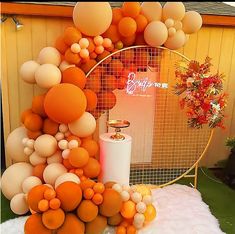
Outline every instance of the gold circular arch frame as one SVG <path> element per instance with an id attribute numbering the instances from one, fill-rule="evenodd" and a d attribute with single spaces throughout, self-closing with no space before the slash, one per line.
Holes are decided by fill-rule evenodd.
<path id="1" fill-rule="evenodd" d="M 197 187 L 198 167 L 199 162 L 206 153 L 211 141 L 214 131 L 208 128 L 203 130 L 193 129 L 186 128 L 187 120 L 185 113 L 180 109 L 180 114 L 176 102 L 178 106 L 178 99 L 169 92 L 166 95 L 166 91 L 157 91 L 160 93 L 157 99 L 163 96 L 170 99 L 168 105 L 168 110 L 171 106 L 170 100 L 175 105 L 173 109 L 177 112 L 176 124 L 170 115 L 169 123 L 165 123 L 173 126 L 178 123 L 182 128 L 178 127 L 173 133 L 171 129 L 167 130 L 172 136 L 168 138 L 166 135 L 162 144 L 167 146 L 167 141 L 170 141 L 169 147 L 176 152 L 173 154 L 170 150 L 166 152 L 164 150 L 157 152 L 160 156 L 154 159 L 146 166 L 145 164 L 137 163 L 139 165 L 133 175 L 134 184 L 148 184 L 151 188 L 162 187 L 174 183 L 184 177 L 194 178 L 194 187 Z M 107 62 L 105 66 L 105 62 L 114 58 L 115 59 L 128 51 L 135 51 L 133 52 L 139 56 L 136 57 L 141 59 L 143 54 L 141 54 L 143 50 L 148 52 L 150 55 L 150 59 L 157 59 L 156 64 L 160 65 L 158 71 L 160 79 L 167 79 L 167 81 L 171 82 L 168 78 L 173 76 L 175 71 L 174 67 L 175 63 L 181 61 L 188 62 L 191 60 L 179 52 L 170 50 L 164 47 L 152 47 L 144 45 L 142 46 L 133 46 L 121 49 L 112 53 L 97 63 L 87 74 L 88 79 L 95 72 L 97 68 L 101 68 L 108 69 Z M 182 131 L 186 139 L 195 133 L 197 136 L 191 138 L 196 140 L 196 142 L 182 142 L 182 139 L 177 141 L 179 145 L 184 143 L 183 147 L 176 150 L 174 149 L 177 143 L 172 141 L 172 137 L 174 137 Z M 161 110 L 157 120 L 160 115 L 165 115 L 166 111 L 164 105 L 167 100 L 163 100 L 158 106 Z M 158 142 L 162 136 L 155 128 L 154 132 L 158 137 Z M 107 119 L 108 121 L 110 112 L 115 112 L 115 106 L 113 109 L 107 112 Z M 190 147 L 195 147 L 192 149 L 198 157 L 192 156 L 193 152 L 190 152 Z M 186 156 L 180 161 L 182 157 L 185 153 L 189 153 L 189 160 Z M 183 170 L 178 170 L 177 167 L 182 167 L 183 164 L 184 166 Z M 106 73 L 102 73 L 101 76 L 105 77 Z M 189 133 L 185 131 L 196 131 Z M 150 53 L 155 54 L 153 57 Z M 143 59 L 144 63 L 145 65 L 146 61 Z M 157 150 L 152 150 L 156 153 Z M 157 110 L 157 103 L 155 107 Z M 184 147 L 188 147 L 186 150 Z M 164 159 L 168 157 L 170 159 Z M 175 161 L 176 165 L 173 165 Z M 154 166 L 151 165 L 153 162 Z M 150 69 L 151 72 L 154 71 Z"/>

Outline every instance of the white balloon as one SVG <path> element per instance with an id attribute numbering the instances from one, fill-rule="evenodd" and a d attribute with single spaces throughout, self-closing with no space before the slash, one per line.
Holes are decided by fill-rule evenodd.
<path id="1" fill-rule="evenodd" d="M 61 175 L 56 179 L 55 184 L 55 188 L 56 188 L 61 184 L 67 181 L 76 182 L 74 183 L 80 184 L 80 180 L 78 176 L 73 173 L 65 173 Z"/>
<path id="2" fill-rule="evenodd" d="M 112 186 L 112 190 L 113 189 L 119 193 L 123 192 L 122 191 L 122 186 L 119 184 L 115 184 Z"/>
<path id="3" fill-rule="evenodd" d="M 26 62 L 21 65 L 19 73 L 21 78 L 26 82 L 32 84 L 36 83 L 35 78 L 35 73 L 36 69 L 41 65 L 36 62 L 36 61 L 31 60 Z"/>
<path id="4" fill-rule="evenodd" d="M 143 214 L 146 210 L 146 204 L 143 202 L 139 202 L 138 204 L 137 202 L 136 208 L 137 212 Z"/>
<path id="5" fill-rule="evenodd" d="M 42 183 L 40 179 L 38 177 L 34 176 L 29 176 L 31 177 L 28 177 L 24 180 L 22 184 L 22 188 L 23 192 L 27 194 L 32 188 L 38 185 L 41 185 Z"/>
<path id="6" fill-rule="evenodd" d="M 75 67 L 75 64 L 70 64 L 66 61 L 62 61 L 60 64 L 59 68 L 61 71 L 62 72 L 68 68 L 71 67 Z"/>
<path id="7" fill-rule="evenodd" d="M 11 210 L 16 214 L 21 215 L 26 214 L 29 210 L 29 209 L 28 205 L 26 201 L 25 195 L 24 193 L 20 193 L 16 195 L 11 199 L 10 206 Z"/>
<path id="8" fill-rule="evenodd" d="M 61 62 L 61 58 L 60 53 L 56 48 L 52 47 L 46 47 L 44 48 L 39 52 L 38 61 L 40 64 L 54 64 L 55 66 L 59 66 L 60 62 Z"/>
<path id="9" fill-rule="evenodd" d="M 63 139 L 64 140 L 60 140 L 58 143 L 58 147 L 62 150 L 64 150 L 68 148 L 68 141 Z"/>
<path id="10" fill-rule="evenodd" d="M 141 13 L 147 18 L 148 22 L 159 20 L 160 22 L 162 15 L 162 7 L 160 3 L 158 2 L 143 2 L 141 5 Z"/>
<path id="11" fill-rule="evenodd" d="M 51 156 L 46 158 L 47 160 L 47 164 L 56 163 L 62 163 L 62 152 L 58 150 L 59 151 L 57 151 Z"/>
<path id="12" fill-rule="evenodd" d="M 122 190 L 121 195 L 123 201 L 128 201 L 130 199 L 130 195 L 128 191 L 123 191 Z"/>
<path id="13" fill-rule="evenodd" d="M 170 18 L 166 20 L 165 23 L 166 27 L 169 28 L 174 26 L 174 20 Z"/>
<path id="14" fill-rule="evenodd" d="M 45 163 L 47 160 L 45 157 L 41 157 L 40 154 L 39 156 L 37 152 L 33 152 L 30 156 L 29 158 L 30 162 L 33 166 L 37 166 L 36 165 Z"/>
<path id="15" fill-rule="evenodd" d="M 138 192 L 134 192 L 131 196 L 131 198 L 133 202 L 138 203 L 142 201 L 142 195 Z"/>

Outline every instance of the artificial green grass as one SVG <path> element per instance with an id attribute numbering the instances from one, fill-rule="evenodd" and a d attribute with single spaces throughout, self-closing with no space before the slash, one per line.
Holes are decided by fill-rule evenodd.
<path id="1" fill-rule="evenodd" d="M 209 205 L 209 207 L 212 213 L 219 221 L 221 229 L 227 234 L 235 234 L 235 190 L 233 190 L 226 185 L 222 183 L 218 183 L 212 180 L 218 180 L 209 169 L 203 168 L 203 169 L 206 174 L 205 176 L 199 168 L 198 183 L 198 189 L 201 193 L 204 202 Z M 10 209 L 10 205 L 8 200 L 1 194 L 1 222 L 17 217 L 17 215 L 13 214 Z M 185 178 L 176 182 L 182 184 L 189 185 L 191 181 Z M 212 179 L 208 178 L 209 175 Z"/>

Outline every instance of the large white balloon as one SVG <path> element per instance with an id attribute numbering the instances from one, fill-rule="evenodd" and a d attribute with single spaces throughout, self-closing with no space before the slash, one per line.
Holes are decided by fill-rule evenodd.
<path id="1" fill-rule="evenodd" d="M 42 183 L 40 179 L 38 177 L 34 176 L 29 176 L 31 177 L 28 177 L 23 181 L 22 186 L 23 192 L 26 194 L 34 187 L 38 185 L 41 185 Z"/>
<path id="2" fill-rule="evenodd" d="M 89 136 L 94 133 L 94 132 L 96 128 L 96 121 L 94 117 L 88 112 L 84 112 L 84 114 L 78 119 L 68 124 L 69 130 L 75 135 L 79 137 L 85 137 Z"/>
<path id="3" fill-rule="evenodd" d="M 61 61 L 61 58 L 60 53 L 56 48 L 52 47 L 46 47 L 42 49 L 39 54 L 38 58 L 38 62 L 41 64 L 54 64 L 55 66 L 59 66 Z"/>
<path id="4" fill-rule="evenodd" d="M 6 144 L 6 151 L 8 156 L 13 160 L 16 162 L 27 162 L 29 161 L 29 157 L 24 153 L 24 146 L 22 142 L 23 138 L 27 138 L 26 128 L 24 127 L 18 127 L 10 133 L 7 139 Z"/>
<path id="5" fill-rule="evenodd" d="M 183 3 L 181 2 L 166 2 L 164 6 L 163 7 L 163 20 L 166 20 L 170 18 L 174 20 L 182 20 L 185 14 L 185 7 Z"/>
<path id="6" fill-rule="evenodd" d="M 182 21 L 183 27 L 183 31 L 187 34 L 191 34 L 196 32 L 201 28 L 202 24 L 202 18 L 200 14 L 194 11 L 187 11 Z"/>
<path id="7" fill-rule="evenodd" d="M 72 173 L 66 173 L 61 175 L 56 179 L 55 184 L 55 188 L 56 188 L 61 184 L 67 181 L 69 181 L 74 182 L 78 184 L 80 183 L 80 179 L 79 178 L 76 174 Z"/>
<path id="8" fill-rule="evenodd" d="M 20 73 L 20 77 L 26 82 L 32 84 L 36 83 L 35 78 L 35 73 L 36 69 L 40 66 L 36 61 L 31 60 L 26 62 L 21 65 L 19 73 Z"/>
<path id="9" fill-rule="evenodd" d="M 26 214 L 29 210 L 29 208 L 26 200 L 25 195 L 24 193 L 21 193 L 16 195 L 11 199 L 10 203 L 10 207 L 12 211 L 16 214 L 21 215 Z"/>
<path id="10" fill-rule="evenodd" d="M 154 21 L 160 21 L 162 16 L 162 7 L 160 3 L 158 2 L 143 2 L 141 5 L 141 13 L 146 17 L 149 22 Z"/>
<path id="11" fill-rule="evenodd" d="M 19 162 L 21 163 L 16 163 L 8 167 L 4 172 L 2 176 L 1 183 L 1 185 L 2 191 L 5 197 L 9 200 L 11 200 L 15 195 L 19 193 L 23 193 L 22 184 L 25 179 L 30 176 L 32 176 L 33 171 L 33 167 L 29 163 Z"/>

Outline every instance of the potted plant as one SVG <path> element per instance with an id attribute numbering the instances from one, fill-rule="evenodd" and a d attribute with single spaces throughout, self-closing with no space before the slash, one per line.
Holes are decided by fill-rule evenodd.
<path id="1" fill-rule="evenodd" d="M 225 177 L 228 184 L 230 186 L 235 189 L 235 137 L 231 138 L 227 138 L 226 142 L 226 146 L 227 146 L 231 148 L 231 152 L 228 159 L 225 169 Z"/>

